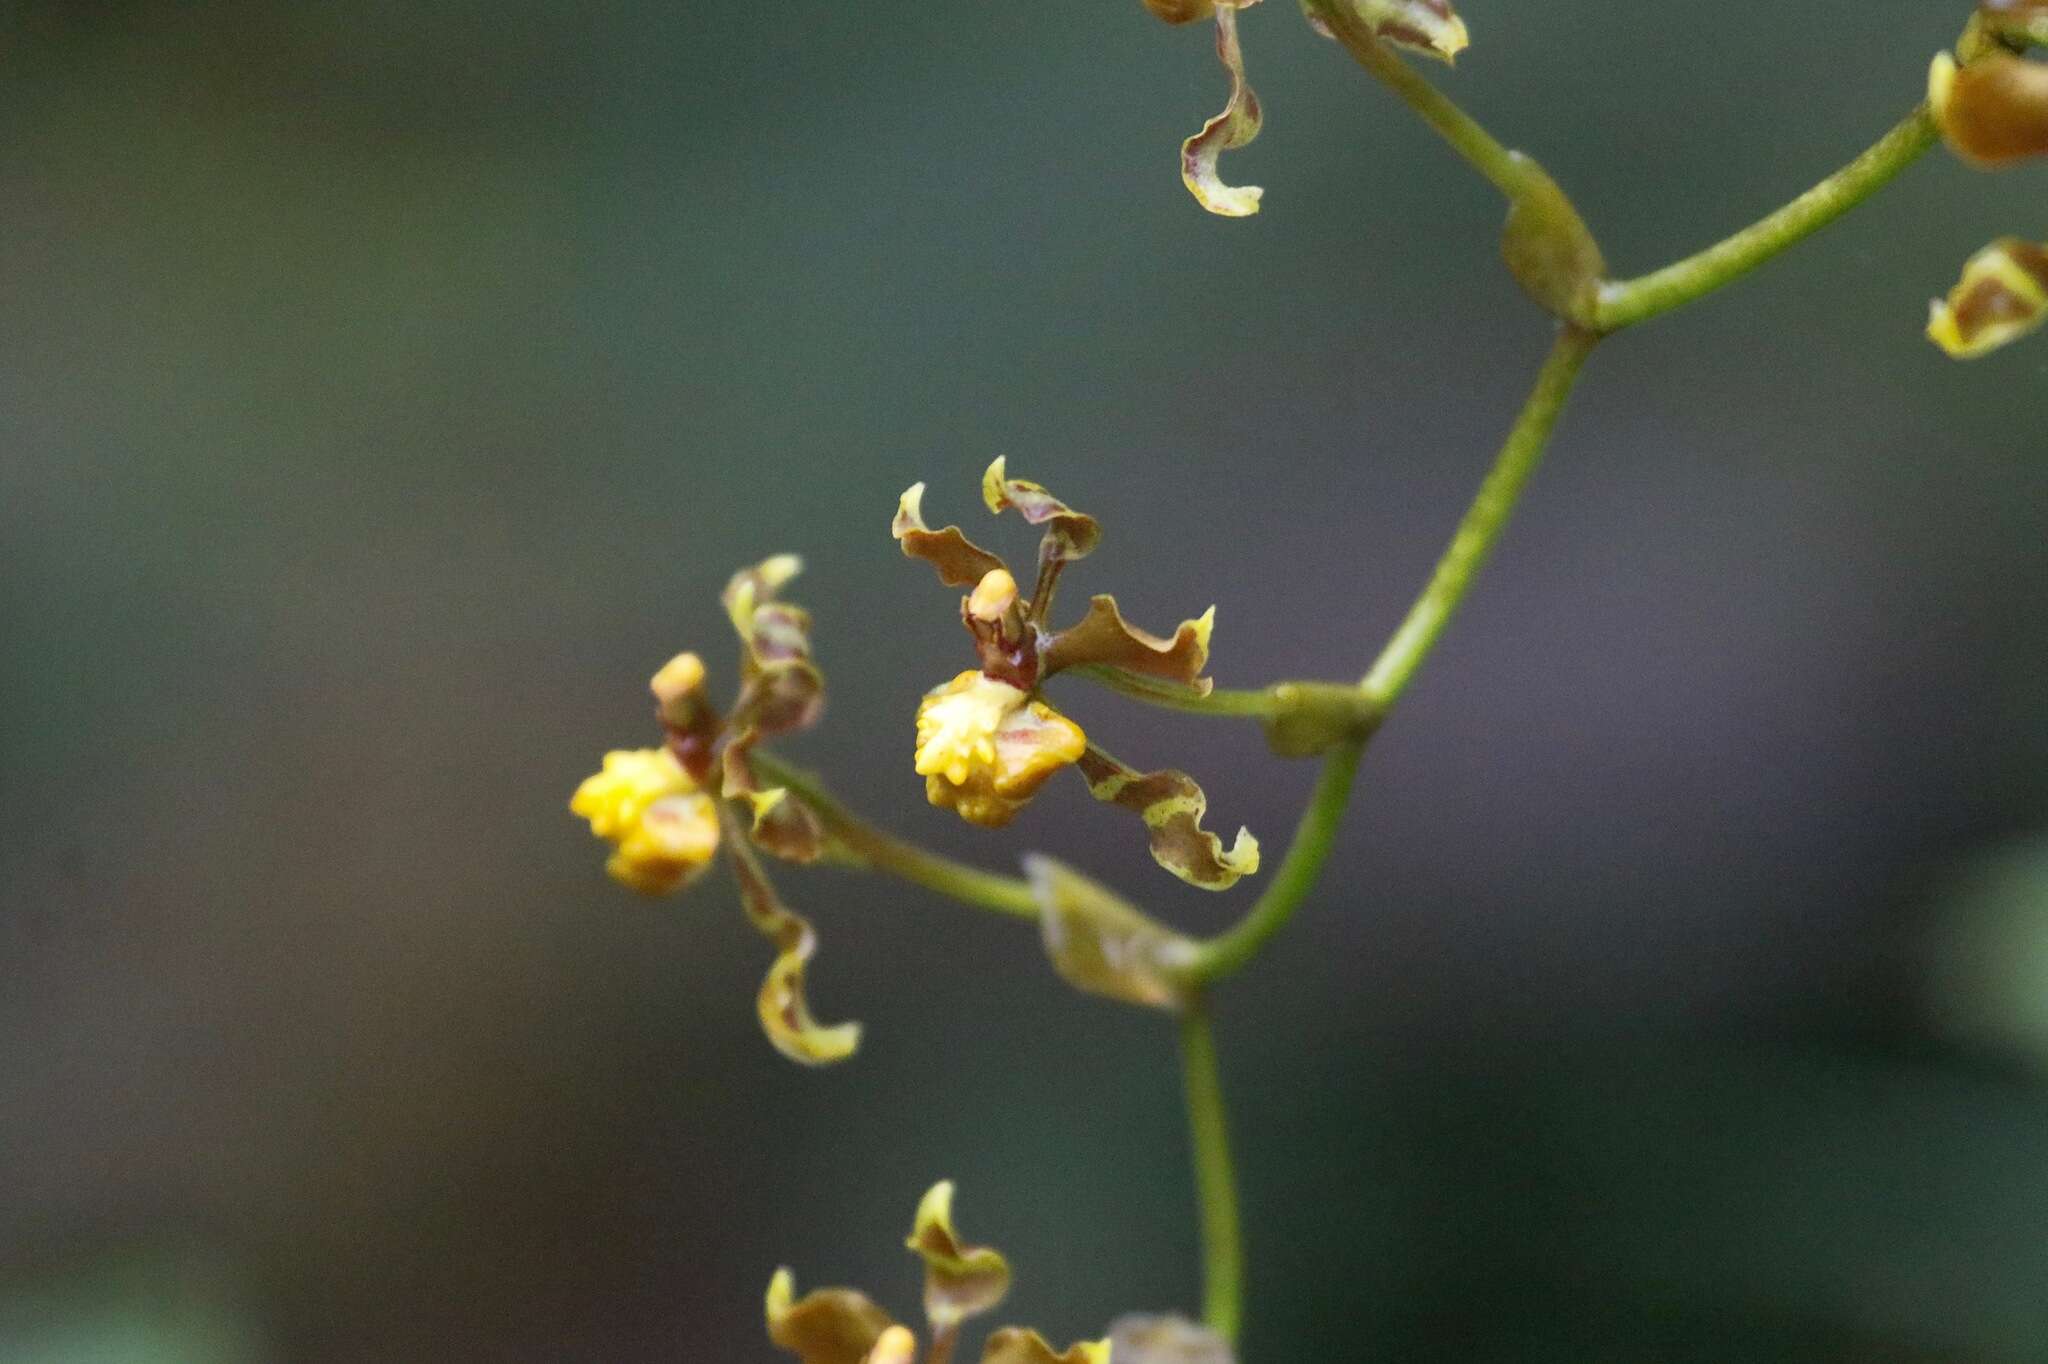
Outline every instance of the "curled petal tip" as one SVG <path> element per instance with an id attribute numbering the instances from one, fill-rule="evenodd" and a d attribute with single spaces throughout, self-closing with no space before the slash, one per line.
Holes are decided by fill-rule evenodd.
<path id="1" fill-rule="evenodd" d="M 1258 186 L 1229 186 L 1222 181 L 1217 167 L 1222 152 L 1243 147 L 1256 138 L 1263 124 L 1259 99 L 1246 80 L 1236 21 L 1236 6 L 1226 3 L 1216 8 L 1217 55 L 1230 77 L 1230 94 L 1223 110 L 1205 122 L 1200 130 L 1182 144 L 1182 176 L 1187 189 L 1206 210 L 1223 217 L 1246 217 L 1258 212 L 1264 191 Z"/>

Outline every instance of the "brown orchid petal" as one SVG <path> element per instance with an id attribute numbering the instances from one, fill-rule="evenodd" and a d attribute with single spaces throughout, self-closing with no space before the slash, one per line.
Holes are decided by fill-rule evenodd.
<path id="1" fill-rule="evenodd" d="M 893 1325 L 890 1316 L 866 1297 L 851 1289 L 815 1290 L 796 1300 L 792 1272 L 785 1267 L 776 1272 L 767 1291 L 765 1307 L 769 1338 L 774 1345 L 797 1356 L 801 1364 L 862 1364 L 883 1334 Z"/>
<path id="2" fill-rule="evenodd" d="M 1064 1353 L 1056 1353 L 1037 1332 L 1019 1328 L 1005 1328 L 992 1334 L 986 1343 L 981 1364 L 1112 1364 L 1112 1349 L 1109 1340 L 1077 1343 Z"/>
<path id="3" fill-rule="evenodd" d="M 990 574 L 1005 567 L 1001 558 L 971 542 L 957 526 L 948 526 L 936 532 L 928 528 L 921 515 L 921 500 L 927 486 L 921 481 L 904 492 L 891 525 L 891 532 L 907 557 L 920 559 L 932 564 L 944 585 L 958 587 L 975 587 Z"/>
<path id="4" fill-rule="evenodd" d="M 741 692 L 728 723 L 737 731 L 754 730 L 767 737 L 785 734 L 814 725 L 824 706 L 824 677 L 812 660 L 810 641 L 811 617 L 802 608 L 776 599 L 776 593 L 803 568 L 796 555 L 778 555 L 733 575 L 721 597 L 743 646 Z"/>
<path id="5" fill-rule="evenodd" d="M 1082 558 L 1094 550 L 1100 539 L 1100 525 L 1094 518 L 1073 509 L 1035 482 L 1007 477 L 1005 457 L 998 457 L 989 465 L 983 476 L 983 498 L 992 514 L 1014 508 L 1031 524 L 1048 526 L 1040 556 L 1041 564 L 1052 562 L 1068 563 Z"/>
<path id="6" fill-rule="evenodd" d="M 1044 647 L 1042 675 L 1049 676 L 1065 668 L 1087 664 L 1098 664 L 1179 683 L 1207 696 L 1213 681 L 1200 675 L 1207 664 L 1214 617 L 1213 606 L 1200 617 L 1180 623 L 1171 639 L 1158 637 L 1126 623 L 1113 596 L 1099 594 L 1091 599 L 1089 611 L 1079 623 L 1053 636 Z"/>
<path id="7" fill-rule="evenodd" d="M 808 921 L 785 907 L 728 810 L 723 816 L 731 849 L 729 860 L 740 888 L 743 907 L 753 925 L 776 945 L 778 952 L 758 994 L 757 1009 L 764 1031 L 773 1045 L 786 1056 L 802 1064 L 823 1065 L 845 1060 L 857 1051 L 861 1027 L 855 1022 L 826 1027 L 815 1022 L 804 993 L 805 968 L 816 949 L 816 934 Z"/>
<path id="8" fill-rule="evenodd" d="M 1060 975 L 1079 990 L 1124 1002 L 1176 1012 L 1185 1007 L 1184 973 L 1198 952 L 1195 944 L 1138 911 L 1116 893 L 1050 857 L 1033 854 L 1023 860 L 1039 906 L 1042 935 L 1049 958 Z"/>
<path id="9" fill-rule="evenodd" d="M 1004 1257 L 993 1248 L 962 1244 L 953 1228 L 951 1214 L 954 1185 L 948 1180 L 934 1185 L 921 1200 L 907 1244 L 925 1263 L 924 1305 L 934 1337 L 951 1334 L 964 1320 L 992 1309 L 1004 1298 L 1010 1286 L 1011 1271 Z"/>
<path id="10" fill-rule="evenodd" d="M 1096 799 L 1134 811 L 1146 822 L 1154 861 L 1187 883 L 1209 890 L 1223 890 L 1259 868 L 1259 843 L 1248 830 L 1241 827 L 1233 844 L 1226 852 L 1219 838 L 1200 827 L 1208 806 L 1204 791 L 1188 774 L 1173 769 L 1142 774 L 1091 744 L 1077 763 Z"/>
<path id="11" fill-rule="evenodd" d="M 1263 123 L 1258 97 L 1246 81 L 1237 28 L 1238 4 L 1225 0 L 1215 8 L 1217 56 L 1230 76 L 1230 95 L 1225 107 L 1182 145 L 1182 175 L 1189 190 L 1205 209 L 1220 216 L 1243 217 L 1258 213 L 1263 190 L 1255 186 L 1232 187 L 1223 183 L 1217 171 L 1220 153 L 1245 146 L 1257 136 Z"/>
<path id="12" fill-rule="evenodd" d="M 781 859 L 799 863 L 813 863 L 822 853 L 826 843 L 824 829 L 813 812 L 782 787 L 764 788 L 754 770 L 751 751 L 759 735 L 750 730 L 731 739 L 722 753 L 723 776 L 722 793 L 726 799 L 745 803 L 750 817 L 749 833 L 755 845 Z"/>

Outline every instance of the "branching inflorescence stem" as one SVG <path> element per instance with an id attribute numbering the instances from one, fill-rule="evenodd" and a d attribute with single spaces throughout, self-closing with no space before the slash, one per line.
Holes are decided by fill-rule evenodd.
<path id="1" fill-rule="evenodd" d="M 1312 14 L 1364 69 L 1388 87 L 1510 201 L 1508 259 L 1528 290 L 1559 319 L 1559 333 L 1508 436 L 1425 585 L 1360 682 L 1280 682 L 1262 689 L 1204 691 L 1099 665 L 1073 670 L 1099 684 L 1146 703 L 1192 714 L 1258 720 L 1282 755 L 1322 757 L 1322 769 L 1288 848 L 1260 897 L 1234 927 L 1193 947 L 1180 1019 L 1185 1092 L 1204 1251 L 1206 1323 L 1234 1344 L 1244 1315 L 1244 1262 L 1240 1216 L 1207 989 L 1252 962 L 1313 892 L 1341 827 L 1365 744 L 1420 670 L 1494 550 L 1548 444 L 1586 360 L 1604 336 L 1686 305 L 1728 284 L 1833 222 L 1887 184 L 1938 140 L 1927 106 L 1921 105 L 1859 157 L 1766 217 L 1696 254 L 1634 279 L 1611 280 L 1576 210 L 1539 164 L 1499 141 L 1384 43 L 1345 0 L 1306 0 Z M 913 845 L 866 823 L 831 797 L 812 777 L 762 752 L 753 759 L 765 775 L 812 809 L 843 852 L 863 864 L 983 909 L 1028 921 L 1041 914 L 1031 882 L 978 869 Z M 1517 214 L 1537 238 L 1532 249 L 1517 249 Z M 1578 271 L 1584 278 L 1542 278 L 1544 271 Z"/>

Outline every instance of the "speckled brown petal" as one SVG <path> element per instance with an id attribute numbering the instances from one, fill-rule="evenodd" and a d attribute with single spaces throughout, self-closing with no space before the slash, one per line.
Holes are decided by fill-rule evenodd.
<path id="1" fill-rule="evenodd" d="M 1035 1331 L 1011 1327 L 994 1332 L 986 1342 L 981 1364 L 1112 1364 L 1111 1343 L 1107 1341 L 1077 1343 L 1064 1353 L 1058 1353 Z"/>
<path id="2" fill-rule="evenodd" d="M 921 515 L 921 500 L 927 486 L 920 481 L 904 492 L 891 525 L 891 532 L 906 556 L 926 561 L 935 568 L 943 585 L 974 588 L 990 573 L 1005 568 L 1002 558 L 972 543 L 957 526 L 948 526 L 936 532 L 928 528 Z"/>
<path id="3" fill-rule="evenodd" d="M 729 860 L 740 888 L 743 907 L 753 925 L 779 949 L 756 1000 L 760 1021 L 771 1043 L 788 1058 L 803 1064 L 823 1065 L 845 1060 L 857 1051 L 861 1028 L 856 1022 L 827 1027 L 814 1021 L 804 994 L 805 969 L 816 948 L 816 935 L 809 922 L 784 906 L 728 807 L 721 806 L 721 818 L 730 847 Z"/>
<path id="4" fill-rule="evenodd" d="M 866 1297 L 851 1289 L 815 1290 L 796 1300 L 792 1272 L 785 1267 L 776 1272 L 767 1291 L 765 1307 L 769 1338 L 774 1345 L 797 1356 L 801 1364 L 862 1364 L 878 1339 L 893 1323 L 889 1315 Z"/>
<path id="5" fill-rule="evenodd" d="M 1095 519 L 1066 505 L 1038 483 L 1007 477 L 1005 457 L 998 457 L 989 465 L 983 476 L 983 499 L 992 513 L 1015 508 L 1029 523 L 1048 527 L 1041 549 L 1041 564 L 1050 560 L 1069 563 L 1089 555 L 1100 541 L 1100 525 Z"/>
<path id="6" fill-rule="evenodd" d="M 1114 892 L 1051 857 L 1034 854 L 1024 858 L 1024 867 L 1039 906 L 1042 934 L 1047 953 L 1059 975 L 1081 991 L 1125 1002 L 1178 1013 L 1187 1003 L 1182 980 L 1197 951 L 1195 944 L 1137 910 Z"/>
<path id="7" fill-rule="evenodd" d="M 826 842 L 824 830 L 812 810 L 781 787 L 763 788 L 752 765 L 751 750 L 759 735 L 751 730 L 732 738 L 722 752 L 722 792 L 725 799 L 744 805 L 749 819 L 749 833 L 755 845 L 785 861 L 812 863 L 823 853 Z"/>
<path id="8" fill-rule="evenodd" d="M 1077 764 L 1096 799 L 1134 811 L 1146 822 L 1154 861 L 1189 884 L 1205 889 L 1222 890 L 1259 868 L 1259 841 L 1241 827 L 1232 846 L 1226 851 L 1218 837 L 1200 827 L 1208 806 L 1204 791 L 1188 774 L 1175 770 L 1140 773 L 1091 744 Z"/>
<path id="9" fill-rule="evenodd" d="M 1220 153 L 1242 147 L 1257 137 L 1262 125 L 1262 114 L 1257 95 L 1246 81 L 1237 25 L 1238 4 L 1223 0 L 1215 9 L 1217 55 L 1230 77 L 1230 95 L 1225 107 L 1182 145 L 1182 175 L 1188 189 L 1205 209 L 1220 216 L 1243 217 L 1258 213 L 1263 192 L 1259 186 L 1226 186 L 1218 172 Z"/>
<path id="10" fill-rule="evenodd" d="M 812 660 L 810 642 L 811 618 L 801 607 L 775 599 L 781 587 L 802 570 L 801 560 L 796 555 L 779 555 L 735 574 L 720 597 L 742 642 L 741 692 L 729 721 L 736 730 L 752 729 L 767 737 L 785 734 L 814 725 L 824 705 L 824 677 Z"/>
<path id="11" fill-rule="evenodd" d="M 964 1320 L 993 1309 L 1008 1292 L 1012 1273 L 1003 1255 L 989 1247 L 963 1245 L 952 1226 L 951 1210 L 954 1184 L 944 1180 L 927 1191 L 918 1208 L 907 1246 L 923 1260 L 925 1267 L 924 1306 L 935 1338 L 953 1333 Z"/>
<path id="12" fill-rule="evenodd" d="M 1201 675 L 1207 663 L 1214 618 L 1213 606 L 1200 617 L 1180 623 L 1171 639 L 1158 637 L 1126 623 L 1113 596 L 1099 594 L 1091 599 L 1089 611 L 1079 623 L 1049 638 L 1042 655 L 1042 676 L 1049 676 L 1064 668 L 1087 664 L 1098 664 L 1186 685 L 1206 696 L 1214 683 Z"/>

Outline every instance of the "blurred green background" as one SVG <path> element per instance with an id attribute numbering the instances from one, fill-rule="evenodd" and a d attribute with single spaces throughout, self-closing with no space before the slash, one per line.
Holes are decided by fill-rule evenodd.
<path id="1" fill-rule="evenodd" d="M 732 672 L 715 592 L 735 565 L 796 549 L 834 691 L 828 724 L 790 749 L 893 829 L 995 865 L 1047 848 L 1204 932 L 1243 909 L 1157 873 L 1130 825 L 1059 782 L 1004 836 L 925 807 L 908 755 L 916 696 L 967 663 L 952 601 L 885 533 L 900 488 L 929 478 L 928 512 L 981 529 L 975 479 L 994 453 L 1102 518 L 1107 539 L 1075 580 L 1160 627 L 1215 601 L 1223 682 L 1359 672 L 1426 572 L 1534 373 L 1547 328 L 1494 262 L 1495 198 L 1281 2 L 1243 24 L 1268 130 L 1228 171 L 1268 190 L 1256 220 L 1205 217 L 1177 182 L 1176 146 L 1223 98 L 1205 29 L 1168 30 L 1131 4 L 228 3 L 0 8 L 0 203 L 0 1358 L 31 1360 L 767 1360 L 758 1299 L 778 1262 L 914 1311 L 917 1272 L 899 1242 L 929 1181 L 959 1179 L 962 1229 L 1010 1251 L 1020 1282 L 1005 1315 L 1072 1339 L 1133 1308 L 1193 1307 L 1200 1293 L 1171 1027 L 1064 990 L 1028 932 L 903 887 L 820 870 L 780 878 L 820 927 L 818 1011 L 868 1025 L 856 1063 L 802 1073 L 758 1036 L 751 997 L 769 956 L 721 876 L 651 907 L 613 886 L 565 798 L 606 747 L 651 742 L 644 678 L 684 646 Z M 1925 303 L 1990 236 L 2042 230 L 2042 171 L 1985 178 L 1937 155 L 1849 222 L 1751 281 L 1604 349 L 1492 570 L 1373 753 L 1332 874 L 1288 937 L 1218 999 L 1251 1231 L 1250 1360 L 2048 1360 L 2048 463 L 2041 448 L 2048 341 L 1958 367 L 1918 339 Z M 1574 191 L 1622 272 L 1657 265 L 1758 215 L 1862 147 L 1911 103 L 1964 3 L 1463 3 L 1477 42 L 1448 84 Z M 1206 776 L 1217 823 L 1282 844 L 1311 773 L 1267 757 L 1256 733 L 1064 687 L 1072 712 L 1122 755 Z"/>

